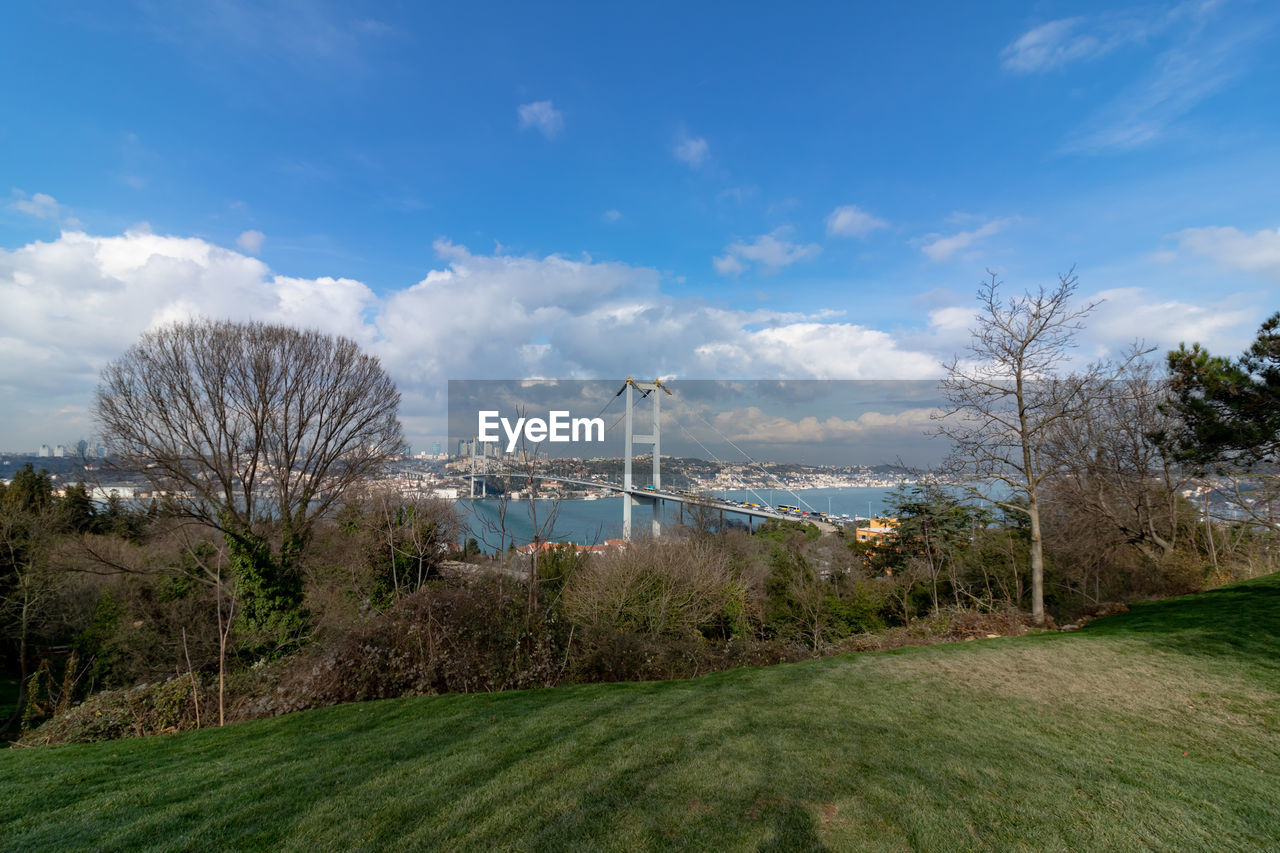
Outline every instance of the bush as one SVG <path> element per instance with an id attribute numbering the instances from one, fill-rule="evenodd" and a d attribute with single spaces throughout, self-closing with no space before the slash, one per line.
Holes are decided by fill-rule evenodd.
<path id="1" fill-rule="evenodd" d="M 96 694 L 84 702 L 60 712 L 47 722 L 22 736 L 16 746 L 27 746 L 93 742 L 171 732 L 197 728 L 191 676 L 181 675 L 162 682 L 106 691 Z M 202 722 L 216 721 L 216 687 L 211 688 L 197 677 Z"/>
<path id="2" fill-rule="evenodd" d="M 871 580 L 859 580 L 842 584 L 838 594 L 828 596 L 826 606 L 829 633 L 834 639 L 879 630 L 887 626 L 885 613 L 892 607 L 892 600 L 883 585 Z"/>
<path id="3" fill-rule="evenodd" d="M 479 578 L 464 586 L 430 585 L 404 597 L 390 611 L 355 622 L 344 631 L 281 662 L 269 690 L 241 698 L 233 712 L 237 718 L 258 717 L 346 702 L 451 692 L 475 692 L 548 686 L 561 682 L 564 656 L 553 625 L 527 617 L 523 586 L 496 576 Z"/>
<path id="4" fill-rule="evenodd" d="M 574 625 L 596 632 L 636 633 L 675 638 L 740 635 L 747 632 L 750 607 L 747 588 L 739 573 L 731 569 L 725 553 L 710 542 L 697 540 L 686 542 L 649 542 L 615 553 L 599 555 L 572 573 L 563 595 L 563 612 Z"/>

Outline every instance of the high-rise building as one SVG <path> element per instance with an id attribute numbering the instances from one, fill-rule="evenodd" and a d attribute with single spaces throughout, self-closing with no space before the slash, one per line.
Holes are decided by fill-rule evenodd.
<path id="1" fill-rule="evenodd" d="M 433 457 L 439 457 L 441 453 L 441 443 L 438 441 L 432 443 L 432 450 L 431 452 Z"/>
<path id="2" fill-rule="evenodd" d="M 77 442 L 76 446 L 77 456 L 82 459 L 86 458 L 88 449 L 88 441 L 82 439 Z"/>
<path id="3" fill-rule="evenodd" d="M 39 454 L 37 454 L 41 457 L 47 457 L 51 456 L 51 452 L 50 447 L 46 444 L 42 444 L 40 447 Z"/>
<path id="4" fill-rule="evenodd" d="M 53 454 L 56 457 L 64 457 L 66 454 L 66 450 L 63 444 L 57 444 Z"/>

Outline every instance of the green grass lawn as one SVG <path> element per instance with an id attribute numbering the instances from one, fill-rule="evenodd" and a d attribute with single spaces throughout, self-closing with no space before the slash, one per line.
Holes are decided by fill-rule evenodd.
<path id="1" fill-rule="evenodd" d="M 633 849 L 640 848 L 901 850 L 1277 849 L 1280 837 L 1280 575 L 1207 593 L 1139 607 L 1076 632 L 923 647 L 712 675 L 686 682 L 597 685 L 500 694 L 430 697 L 343 706 L 202 732 L 81 746 L 0 752 L 0 849 L 80 849 Z"/>

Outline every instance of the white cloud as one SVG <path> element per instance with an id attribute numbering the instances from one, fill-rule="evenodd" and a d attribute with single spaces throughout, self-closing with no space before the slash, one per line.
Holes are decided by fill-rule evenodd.
<path id="1" fill-rule="evenodd" d="M 332 277 L 304 278 L 278 274 L 258 259 L 196 239 L 159 235 L 138 228 L 109 238 L 74 232 L 0 253 L 0 446 L 21 448 L 91 436 L 86 414 L 101 367 L 154 325 L 191 316 L 284 322 L 349 336 L 381 358 L 403 394 L 403 417 L 411 442 L 441 437 L 445 383 L 448 378 L 676 376 L 800 378 L 927 378 L 939 375 L 938 362 L 966 343 L 974 305 L 934 305 L 927 328 L 886 331 L 851 322 L 836 314 L 726 308 L 663 292 L 663 275 L 653 268 L 550 256 L 480 255 L 442 238 L 434 244 L 441 262 L 416 283 L 376 294 L 360 281 Z M 1215 296 L 1205 307 L 1132 288 L 1105 292 L 1108 300 L 1089 322 L 1085 345 L 1116 350 L 1137 335 L 1159 333 L 1161 346 L 1196 339 L 1222 352 L 1236 352 L 1256 327 L 1262 311 L 1246 297 Z M 793 257 L 794 247 L 759 251 L 759 257 Z M 746 267 L 764 261 L 733 253 L 731 260 Z"/>
<path id="2" fill-rule="evenodd" d="M 758 330 L 743 330 L 700 344 L 694 354 L 708 376 L 795 377 L 828 379 L 845 378 L 917 379 L 939 376 L 939 359 L 926 351 L 905 349 L 889 333 L 852 323 L 818 322 L 806 317 L 795 317 Z"/>
<path id="3" fill-rule="evenodd" d="M 253 255 L 260 253 L 263 244 L 266 236 L 260 231 L 254 230 L 246 230 L 240 234 L 235 243 L 245 251 Z"/>
<path id="4" fill-rule="evenodd" d="M 88 435 L 90 427 L 83 415 L 100 367 L 134 342 L 140 332 L 155 325 L 192 316 L 260 319 L 315 327 L 351 336 L 367 345 L 373 338 L 373 329 L 361 319 L 375 297 L 364 284 L 346 279 L 294 279 L 273 275 L 262 262 L 193 238 L 158 236 L 139 228 L 111 238 L 66 231 L 54 242 L 35 242 L 14 251 L 0 252 L 0 328 L 0 437 L 36 430 L 57 440 Z M 56 414 L 66 408 L 81 411 L 76 419 Z"/>
<path id="5" fill-rule="evenodd" d="M 1179 243 L 1179 249 L 1210 257 L 1225 267 L 1265 274 L 1280 280 L 1280 228 L 1269 230 L 1263 229 L 1251 234 L 1247 234 L 1234 227 L 1204 227 L 1186 229 L 1175 235 Z"/>
<path id="6" fill-rule="evenodd" d="M 699 168 L 709 159 L 709 145 L 704 137 L 689 137 L 682 132 L 673 150 L 674 156 L 679 160 L 694 168 Z"/>
<path id="7" fill-rule="evenodd" d="M 622 213 L 615 209 L 606 210 L 602 217 L 605 222 L 611 223 L 616 222 L 622 218 Z"/>
<path id="8" fill-rule="evenodd" d="M 968 306 L 945 306 L 928 311 L 930 327 L 937 333 L 948 336 L 962 335 L 967 337 L 970 329 L 974 327 L 976 316 L 976 309 Z"/>
<path id="9" fill-rule="evenodd" d="M 562 133 L 564 128 L 563 114 L 554 108 L 551 100 L 533 102 L 521 105 L 517 109 L 520 129 L 534 128 L 541 132 L 547 139 L 554 139 Z"/>
<path id="10" fill-rule="evenodd" d="M 935 234 L 926 237 L 921 249 L 929 259 L 936 262 L 946 260 L 959 251 L 968 247 L 976 241 L 1000 232 L 1010 224 L 1017 220 L 1013 216 L 988 221 L 976 229 L 960 232 L 946 236 Z"/>
<path id="11" fill-rule="evenodd" d="M 1081 338 L 1086 348 L 1092 346 L 1093 354 L 1116 353 L 1135 340 L 1143 340 L 1163 351 L 1184 343 L 1200 342 L 1217 354 L 1233 354 L 1243 349 L 1257 325 L 1260 308 L 1238 296 L 1219 294 L 1204 306 L 1166 297 L 1143 288 L 1115 288 L 1098 292 L 1089 298 L 1104 300 L 1090 317 Z"/>
<path id="12" fill-rule="evenodd" d="M 193 316 L 274 321 L 312 327 L 351 337 L 382 359 L 404 395 L 403 415 L 411 441 L 440 429 L 445 379 L 461 377 L 667 375 L 872 378 L 929 376 L 937 359 L 925 352 L 902 348 L 890 334 L 836 319 L 830 313 L 800 314 L 761 310 L 731 310 L 661 292 L 661 274 L 650 268 L 549 256 L 478 255 L 443 238 L 434 244 L 443 263 L 415 284 L 376 295 L 362 282 L 332 277 L 304 278 L 276 274 L 260 260 L 197 239 L 158 235 L 139 228 L 111 238 L 66 231 L 58 239 L 0 253 L 0 377 L 0 444 L 10 446 L 73 439 L 92 431 L 85 415 L 101 366 L 127 349 L 147 327 Z"/>
<path id="13" fill-rule="evenodd" d="M 726 255 L 713 258 L 713 265 L 717 272 L 723 275 L 738 275 L 746 271 L 748 267 L 739 257 L 732 255 Z"/>
<path id="14" fill-rule="evenodd" d="M 751 262 L 759 265 L 766 272 L 772 272 L 796 262 L 813 258 L 822 250 L 816 243 L 798 244 L 787 239 L 794 230 L 789 227 L 781 227 L 767 234 L 761 235 L 749 242 L 736 241 L 726 246 L 724 255 L 714 258 L 712 263 L 721 275 L 737 275 L 745 272 Z"/>
<path id="15" fill-rule="evenodd" d="M 1164 137 L 1179 120 L 1248 71 L 1256 47 L 1274 30 L 1274 20 L 1252 18 L 1242 25 L 1230 19 L 1214 20 L 1219 3 L 1208 1 L 1181 3 L 1157 19 L 1114 23 L 1102 19 L 1092 52 L 1085 41 L 1075 50 L 1083 55 L 1100 55 L 1117 45 L 1167 31 L 1175 36 L 1144 74 L 1125 87 L 1093 114 L 1085 118 L 1062 146 L 1063 153 L 1094 154 L 1135 149 Z"/>
<path id="16" fill-rule="evenodd" d="M 887 227 L 888 223 L 853 205 L 846 205 L 835 208 L 826 220 L 826 230 L 828 235 L 863 238 L 876 229 Z"/>
<path id="17" fill-rule="evenodd" d="M 935 410 L 928 408 L 915 408 L 893 413 L 867 412 L 855 418 L 832 416 L 826 418 L 808 417 L 794 419 L 767 413 L 755 405 L 718 413 L 712 418 L 717 430 L 735 442 L 773 444 L 809 444 L 827 442 L 846 442 L 866 437 L 873 432 L 884 432 L 900 436 L 905 430 L 923 434 L 933 425 L 931 417 Z"/>
<path id="18" fill-rule="evenodd" d="M 35 193 L 28 198 L 24 192 L 14 189 L 14 198 L 10 205 L 11 208 L 28 215 L 42 219 L 56 218 L 60 215 L 61 207 L 54 197 L 43 193 Z"/>
<path id="19" fill-rule="evenodd" d="M 1030 29 L 1001 51 L 1002 65 L 1008 70 L 1021 73 L 1042 72 L 1060 68 L 1074 62 L 1095 60 L 1128 43 L 1138 42 L 1163 29 L 1170 21 L 1170 17 L 1145 20 L 1108 15 L 1094 18 L 1076 17 L 1054 20 Z"/>

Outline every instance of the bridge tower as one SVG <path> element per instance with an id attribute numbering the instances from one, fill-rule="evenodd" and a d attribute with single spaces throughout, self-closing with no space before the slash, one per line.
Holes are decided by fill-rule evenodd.
<path id="1" fill-rule="evenodd" d="M 486 442 L 481 442 L 474 436 L 464 442 L 470 457 L 470 498 L 476 498 L 476 483 L 478 478 L 480 485 L 480 497 L 487 497 L 487 488 L 489 473 L 489 462 L 491 458 L 498 464 L 498 447 L 492 447 Z M 479 471 L 477 471 L 477 455 L 479 459 Z"/>
<path id="2" fill-rule="evenodd" d="M 649 383 L 636 381 L 629 376 L 618 394 L 625 394 L 624 482 L 623 513 L 623 537 L 627 542 L 632 540 L 632 507 L 647 502 L 653 506 L 652 533 L 655 537 L 661 534 L 660 500 L 656 496 L 648 499 L 636 496 L 634 492 L 633 471 L 634 444 L 648 444 L 652 446 L 652 484 L 655 490 L 661 490 L 660 461 L 660 397 L 659 390 L 670 396 L 671 391 L 658 380 Z M 636 434 L 633 425 L 634 396 L 637 392 L 642 400 L 649 396 L 652 400 L 652 432 L 647 434 Z"/>

